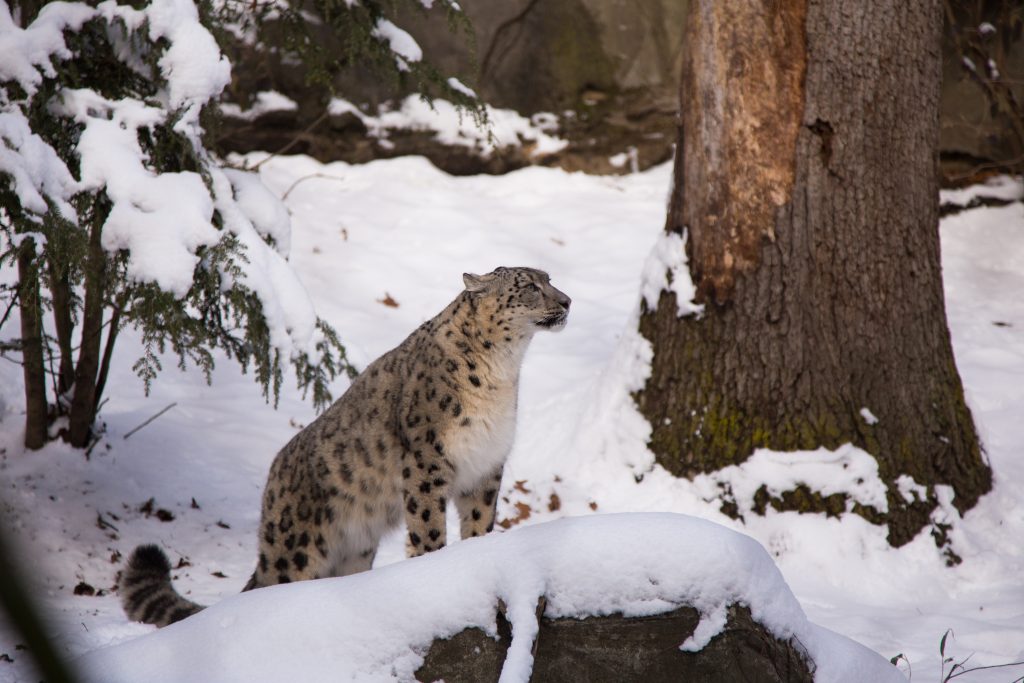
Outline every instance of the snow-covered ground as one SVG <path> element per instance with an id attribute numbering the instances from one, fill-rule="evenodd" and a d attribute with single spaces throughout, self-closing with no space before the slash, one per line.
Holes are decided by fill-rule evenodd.
<path id="1" fill-rule="evenodd" d="M 659 239 L 670 179 L 667 165 L 630 177 L 594 177 L 535 167 L 504 176 L 450 177 L 416 157 L 353 166 L 285 156 L 261 165 L 261 175 L 292 212 L 291 261 L 323 317 L 339 330 L 355 364 L 361 368 L 443 307 L 461 288 L 461 272 L 486 272 L 499 265 L 528 265 L 548 270 L 554 283 L 574 299 L 568 328 L 560 334 L 537 334 L 523 368 L 517 442 L 505 475 L 499 517 L 509 527 L 574 515 L 638 511 L 672 511 L 703 517 L 751 536 L 767 548 L 810 620 L 859 641 L 887 658 L 903 653 L 916 681 L 940 681 L 939 642 L 949 628 L 945 655 L 973 667 L 1024 660 L 1024 501 L 1016 487 L 1024 481 L 1024 420 L 1024 296 L 1024 207 L 1020 204 L 969 211 L 944 219 L 942 231 L 948 312 L 960 371 L 995 474 L 995 489 L 955 527 L 954 546 L 965 562 L 949 569 L 926 532 L 902 550 L 888 548 L 884 531 L 851 514 L 839 520 L 777 512 L 735 523 L 708 501 L 714 480 L 679 481 L 654 468 L 643 444 L 644 426 L 629 403 L 628 390 L 643 373 L 643 348 L 633 332 L 645 261 Z M 142 348 L 130 332 L 120 342 L 102 414 L 108 432 L 89 459 L 57 442 L 34 454 L 22 450 L 21 367 L 0 358 L 0 516 L 21 543 L 32 592 L 48 609 L 63 651 L 75 656 L 148 633 L 152 628 L 127 622 L 110 590 L 123 557 L 139 542 L 155 541 L 170 551 L 178 588 L 203 605 L 237 594 L 253 569 L 260 493 L 272 456 L 314 413 L 296 392 L 285 388 L 278 411 L 263 403 L 256 383 L 222 358 L 208 387 L 199 372 L 178 373 L 171 358 L 148 398 L 130 368 Z M 10 630 L 0 625 L 0 669 L 0 680 L 30 679 L 27 656 Z M 747 468 L 724 474 L 739 483 L 786 465 L 786 457 L 764 453 Z M 1024 675 L 1024 666 L 977 671 L 956 680 L 1006 683 Z M 856 453 L 818 453 L 813 467 L 866 466 Z M 384 540 L 376 566 L 402 561 L 403 541 L 398 533 Z M 129 437 L 131 430 L 171 403 L 175 407 Z M 869 465 L 857 496 L 874 496 Z M 74 595 L 83 582 L 102 594 Z"/>

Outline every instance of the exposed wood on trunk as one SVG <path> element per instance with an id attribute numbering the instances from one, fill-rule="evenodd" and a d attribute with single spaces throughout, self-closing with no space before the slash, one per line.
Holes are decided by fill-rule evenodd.
<path id="1" fill-rule="evenodd" d="M 685 193 L 678 222 L 690 228 L 693 274 L 699 298 L 714 298 L 719 304 L 729 299 L 737 274 L 757 267 L 762 242 L 774 240 L 776 210 L 789 202 L 794 179 L 795 147 L 803 105 L 803 85 L 806 53 L 804 35 L 805 0 L 765 3 L 752 0 L 725 2 L 702 0 L 694 3 L 690 13 L 682 85 L 687 101 L 681 109 L 684 154 L 682 171 L 687 186 L 697 191 Z"/>
<path id="2" fill-rule="evenodd" d="M 726 305 L 709 304 L 702 319 L 677 318 L 674 295 L 664 292 L 656 312 L 644 312 L 639 329 L 655 346 L 651 377 L 636 400 L 653 427 L 651 446 L 662 466 L 685 477 L 744 461 L 757 446 L 791 451 L 852 442 L 877 457 L 881 479 L 889 486 L 889 514 L 870 517 L 887 521 L 893 545 L 904 544 L 929 524 L 939 483 L 953 487 L 960 511 L 971 507 L 992 485 L 953 359 L 945 312 L 939 256 L 937 162 L 941 13 L 938 0 L 916 3 L 891 0 L 869 4 L 824 0 L 807 3 L 804 99 L 791 155 L 795 162 L 792 189 L 773 215 L 773 238 L 742 243 L 744 257 Z M 689 171 L 693 142 L 683 134 L 667 230 L 690 226 L 692 271 L 698 283 L 723 271 L 728 252 L 742 248 L 715 222 L 687 222 L 688 206 L 707 190 Z M 928 500 L 909 503 L 896 491 L 895 479 L 905 473 L 929 488 Z M 776 196 L 769 176 L 748 175 L 750 196 Z M 702 102 L 684 89 L 681 100 L 684 122 Z M 752 131 L 756 138 L 786 139 L 771 125 Z M 798 509 L 819 510 L 816 501 L 802 497 Z M 723 164 L 727 156 L 711 157 L 695 151 L 710 164 Z M 865 407 L 879 419 L 871 425 L 860 414 Z M 785 13 L 785 22 L 799 19 L 801 11 Z M 742 119 L 752 113 L 728 112 Z M 767 228 L 748 228 L 768 236 Z"/>

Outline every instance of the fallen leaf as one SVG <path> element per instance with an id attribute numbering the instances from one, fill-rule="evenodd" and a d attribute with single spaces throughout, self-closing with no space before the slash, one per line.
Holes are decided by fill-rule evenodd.
<path id="1" fill-rule="evenodd" d="M 216 572 L 211 572 L 211 575 L 218 578 L 228 578 L 223 572 L 219 571 L 214 571 Z"/>
<path id="2" fill-rule="evenodd" d="M 90 585 L 83 581 L 77 584 L 73 591 L 74 595 L 79 596 L 92 596 L 96 595 L 96 589 Z"/>
<path id="3" fill-rule="evenodd" d="M 396 308 L 400 306 L 397 301 L 393 299 L 389 293 L 385 292 L 385 297 L 382 299 L 378 299 L 377 302 L 389 307 Z"/>
<path id="4" fill-rule="evenodd" d="M 561 505 L 560 498 L 556 493 L 552 492 L 550 496 L 548 507 L 549 511 L 554 512 L 560 509 Z"/>
<path id="5" fill-rule="evenodd" d="M 505 529 L 507 529 L 524 521 L 531 516 L 532 510 L 528 504 L 521 502 L 516 502 L 514 505 L 517 510 L 517 515 L 512 518 L 507 518 L 499 522 L 498 525 Z"/>
<path id="6" fill-rule="evenodd" d="M 519 480 L 521 481 L 516 481 L 513 488 L 523 493 L 530 493 L 530 490 L 525 487 L 526 481 L 528 480 Z"/>

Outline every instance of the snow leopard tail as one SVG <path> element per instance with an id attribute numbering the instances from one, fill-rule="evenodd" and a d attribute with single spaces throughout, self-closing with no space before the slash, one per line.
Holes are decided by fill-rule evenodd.
<path id="1" fill-rule="evenodd" d="M 139 545 L 133 552 L 118 584 L 118 591 L 125 613 L 133 620 L 162 627 L 181 620 L 205 608 L 179 595 L 171 583 L 171 565 L 166 555 L 157 545 Z"/>

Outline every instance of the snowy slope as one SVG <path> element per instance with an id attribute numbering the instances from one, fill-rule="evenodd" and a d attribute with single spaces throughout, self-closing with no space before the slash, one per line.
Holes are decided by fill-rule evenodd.
<path id="1" fill-rule="evenodd" d="M 545 269 L 574 302 L 567 330 L 535 337 L 523 371 L 517 443 L 506 473 L 498 516 L 511 526 L 566 516 L 608 512 L 671 511 L 703 517 L 751 535 L 768 549 L 811 621 L 847 635 L 889 658 L 901 652 L 912 662 L 914 680 L 940 680 L 939 640 L 952 627 L 946 653 L 973 666 L 1024 660 L 1024 545 L 1024 500 L 1016 493 L 1024 477 L 1024 426 L 1019 419 L 1024 380 L 1024 211 L 1020 205 L 969 211 L 944 220 L 942 231 L 948 307 L 957 358 L 996 476 L 995 490 L 959 524 L 954 540 L 964 564 L 948 569 L 926 534 L 898 552 L 885 545 L 885 532 L 852 515 L 836 520 L 774 512 L 743 525 L 727 518 L 708 502 L 708 480 L 676 481 L 654 466 L 643 444 L 645 426 L 630 405 L 628 391 L 643 375 L 643 344 L 632 332 L 645 260 L 659 238 L 670 179 L 667 165 L 640 174 L 610 179 L 532 167 L 503 177 L 450 177 L 416 157 L 353 166 L 292 157 L 271 159 L 260 174 L 292 212 L 291 261 L 324 318 L 339 330 L 357 366 L 364 366 L 442 308 L 460 289 L 462 271 L 485 272 L 498 265 L 529 265 Z M 238 592 L 253 569 L 261 487 L 276 450 L 313 417 L 309 405 L 287 388 L 277 411 L 263 403 L 254 382 L 222 359 L 208 387 L 199 372 L 178 373 L 171 358 L 148 399 L 129 368 L 140 351 L 136 337 L 123 334 L 102 415 L 109 431 L 89 460 L 58 443 L 28 455 L 21 448 L 20 367 L 0 358 L 0 513 L 24 545 L 34 593 L 48 606 L 64 650 L 74 656 L 147 633 L 152 628 L 126 622 L 113 595 L 74 596 L 77 583 L 109 590 L 121 559 L 138 543 L 153 540 L 192 564 L 175 572 L 178 587 L 203 604 L 214 604 Z M 0 662 L 0 678 L 31 678 L 12 633 L 0 626 L 0 647 L 15 663 Z M 1004 683 L 1024 674 L 1022 667 L 981 671 L 957 680 Z M 386 538 L 377 560 L 378 567 L 402 560 L 401 538 Z M 176 518 L 166 522 L 139 509 L 151 497 Z M 176 407 L 126 440 L 125 434 L 172 402 Z M 763 470 L 732 473 L 738 478 L 764 475 Z"/>

